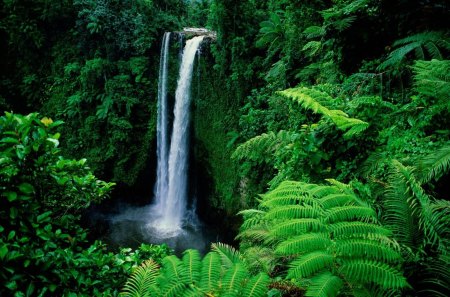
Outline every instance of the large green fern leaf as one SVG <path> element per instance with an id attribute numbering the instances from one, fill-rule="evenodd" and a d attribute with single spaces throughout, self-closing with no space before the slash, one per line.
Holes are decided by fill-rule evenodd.
<path id="1" fill-rule="evenodd" d="M 287 255 L 295 255 L 308 253 L 314 251 L 322 250 L 326 250 L 332 243 L 327 233 L 310 233 L 290 238 L 282 242 L 278 245 L 276 249 L 276 253 L 286 256 Z"/>
<path id="2" fill-rule="evenodd" d="M 202 265 L 201 259 L 200 255 L 198 251 L 193 249 L 187 249 L 183 254 L 182 262 L 183 264 L 183 272 L 181 277 L 182 277 L 184 282 L 188 284 L 195 284 L 199 282 L 200 276 L 200 272 Z"/>
<path id="3" fill-rule="evenodd" d="M 315 273 L 320 271 L 333 265 L 334 259 L 332 255 L 325 251 L 316 251 L 304 255 L 296 259 L 290 263 L 287 278 L 304 278 L 312 275 Z"/>
<path id="4" fill-rule="evenodd" d="M 346 262 L 340 267 L 339 272 L 345 275 L 346 279 L 367 284 L 374 283 L 386 289 L 399 288 L 403 288 L 409 286 L 405 279 L 403 275 L 397 270 L 390 266 L 381 262 L 377 262 L 368 260 L 362 260 L 358 259 L 356 260 L 350 260 Z"/>
<path id="5" fill-rule="evenodd" d="M 339 291 L 343 286 L 344 283 L 340 277 L 334 275 L 330 272 L 325 272 L 320 274 L 319 274 L 311 279 L 311 283 L 308 287 L 307 292 L 306 290 L 305 296 L 310 297 L 333 297 L 338 295 Z"/>
<path id="6" fill-rule="evenodd" d="M 241 296 L 250 297 L 256 297 L 265 296 L 267 292 L 267 287 L 270 281 L 270 279 L 265 273 L 261 273 L 253 277 L 248 281 L 243 290 Z"/>
<path id="7" fill-rule="evenodd" d="M 202 262 L 200 286 L 204 291 L 208 293 L 217 290 L 219 285 L 219 281 L 221 274 L 221 262 L 219 254 L 215 252 L 210 252 L 203 258 Z"/>
<path id="8" fill-rule="evenodd" d="M 136 267 L 132 274 L 128 279 L 120 295 L 124 297 L 138 297 L 153 296 L 156 294 L 157 290 L 155 286 L 156 284 L 156 278 L 159 273 L 159 269 L 158 264 L 151 259 L 150 259 L 143 262 L 140 266 Z"/>

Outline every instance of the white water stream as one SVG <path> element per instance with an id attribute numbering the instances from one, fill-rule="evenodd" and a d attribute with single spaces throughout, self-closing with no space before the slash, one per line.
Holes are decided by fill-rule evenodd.
<path id="1" fill-rule="evenodd" d="M 174 117 L 173 126 L 168 157 L 169 158 L 165 160 L 167 147 L 165 141 L 167 138 L 167 127 L 158 127 L 158 134 L 157 139 L 161 142 L 161 146 L 158 142 L 158 166 L 155 203 L 153 209 L 154 213 L 151 225 L 162 234 L 170 235 L 174 235 L 180 232 L 183 228 L 183 223 L 186 218 L 188 194 L 188 176 L 189 138 L 190 106 L 190 95 L 192 76 L 196 54 L 205 36 L 197 36 L 187 41 L 183 52 L 175 96 Z M 164 52 L 161 56 L 162 61 L 161 64 L 166 70 L 160 70 L 160 80 L 161 90 L 159 100 L 160 100 L 159 107 L 167 106 L 167 68 L 168 45 L 164 44 Z M 158 125 L 167 125 L 167 120 L 159 120 Z M 164 113 L 161 107 L 161 119 Z"/>

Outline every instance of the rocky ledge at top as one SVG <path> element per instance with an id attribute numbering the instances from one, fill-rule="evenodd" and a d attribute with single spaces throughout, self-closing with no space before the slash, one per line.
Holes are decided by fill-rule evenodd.
<path id="1" fill-rule="evenodd" d="M 200 36 L 205 36 L 215 40 L 217 36 L 216 32 L 208 30 L 209 29 L 203 28 L 191 28 L 187 27 L 182 29 L 184 30 L 179 33 L 184 33 L 187 37 Z"/>

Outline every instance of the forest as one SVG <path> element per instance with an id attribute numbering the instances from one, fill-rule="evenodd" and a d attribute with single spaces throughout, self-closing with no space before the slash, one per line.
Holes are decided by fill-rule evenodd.
<path id="1" fill-rule="evenodd" d="M 296 296 L 450 296 L 450 3 L 446 0 L 267 0 L 3 0 L 0 5 L 0 193 L 0 296 L 204 296 L 273 297 Z M 161 91 L 166 84 L 170 108 L 177 108 L 179 77 L 192 36 L 180 33 L 187 28 L 206 28 L 211 34 L 203 39 L 190 65 L 192 85 L 186 92 L 190 101 L 188 159 L 186 195 L 196 217 L 206 225 L 220 230 L 219 240 L 210 240 L 206 252 L 192 247 L 179 252 L 166 243 L 142 241 L 127 245 L 113 245 L 104 240 L 104 223 L 89 223 L 92 211 L 126 203 L 138 208 L 157 199 L 161 152 Z M 169 170 L 181 170 L 181 161 L 169 162 Z M 163 65 L 169 73 L 166 83 L 161 81 Z M 169 113 L 168 120 L 176 122 L 178 116 Z"/>

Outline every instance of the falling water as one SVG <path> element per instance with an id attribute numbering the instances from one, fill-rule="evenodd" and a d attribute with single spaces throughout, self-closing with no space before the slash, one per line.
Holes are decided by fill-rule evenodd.
<path id="1" fill-rule="evenodd" d="M 204 36 L 197 36 L 187 41 L 183 52 L 175 98 L 173 130 L 170 145 L 168 163 L 168 181 L 167 196 L 156 197 L 157 204 L 155 206 L 155 211 L 161 216 L 153 222 L 154 226 L 163 233 L 176 233 L 182 230 L 183 224 L 187 208 L 187 180 L 189 145 L 189 127 L 190 91 L 194 62 L 196 54 Z"/>
<path id="2" fill-rule="evenodd" d="M 155 187 L 155 193 L 156 205 L 159 205 L 156 210 L 164 209 L 165 202 L 164 197 L 167 197 L 168 189 L 168 158 L 169 148 L 168 144 L 169 140 L 168 135 L 168 109 L 167 94 L 168 62 L 169 54 L 170 32 L 165 32 L 162 43 L 160 61 L 159 79 L 158 88 L 158 108 L 157 131 L 157 179 Z"/>
<path id="3" fill-rule="evenodd" d="M 117 214 L 111 215 L 99 213 L 96 215 L 107 218 L 110 230 L 106 239 L 109 243 L 119 246 L 131 246 L 137 248 L 140 243 L 166 244 L 179 253 L 189 248 L 193 248 L 206 252 L 211 242 L 219 240 L 219 234 L 214 226 L 209 226 L 199 221 L 195 209 L 195 197 L 191 197 L 194 202 L 187 206 L 188 181 L 187 177 L 188 165 L 190 91 L 195 57 L 203 37 L 196 37 L 187 41 L 183 52 L 175 99 L 173 128 L 170 120 L 171 116 L 168 100 L 168 70 L 170 39 L 174 39 L 170 33 L 165 33 L 162 43 L 158 91 L 157 150 L 157 179 L 154 191 L 155 197 L 153 205 L 138 207 L 121 204 L 117 206 L 121 211 Z"/>

